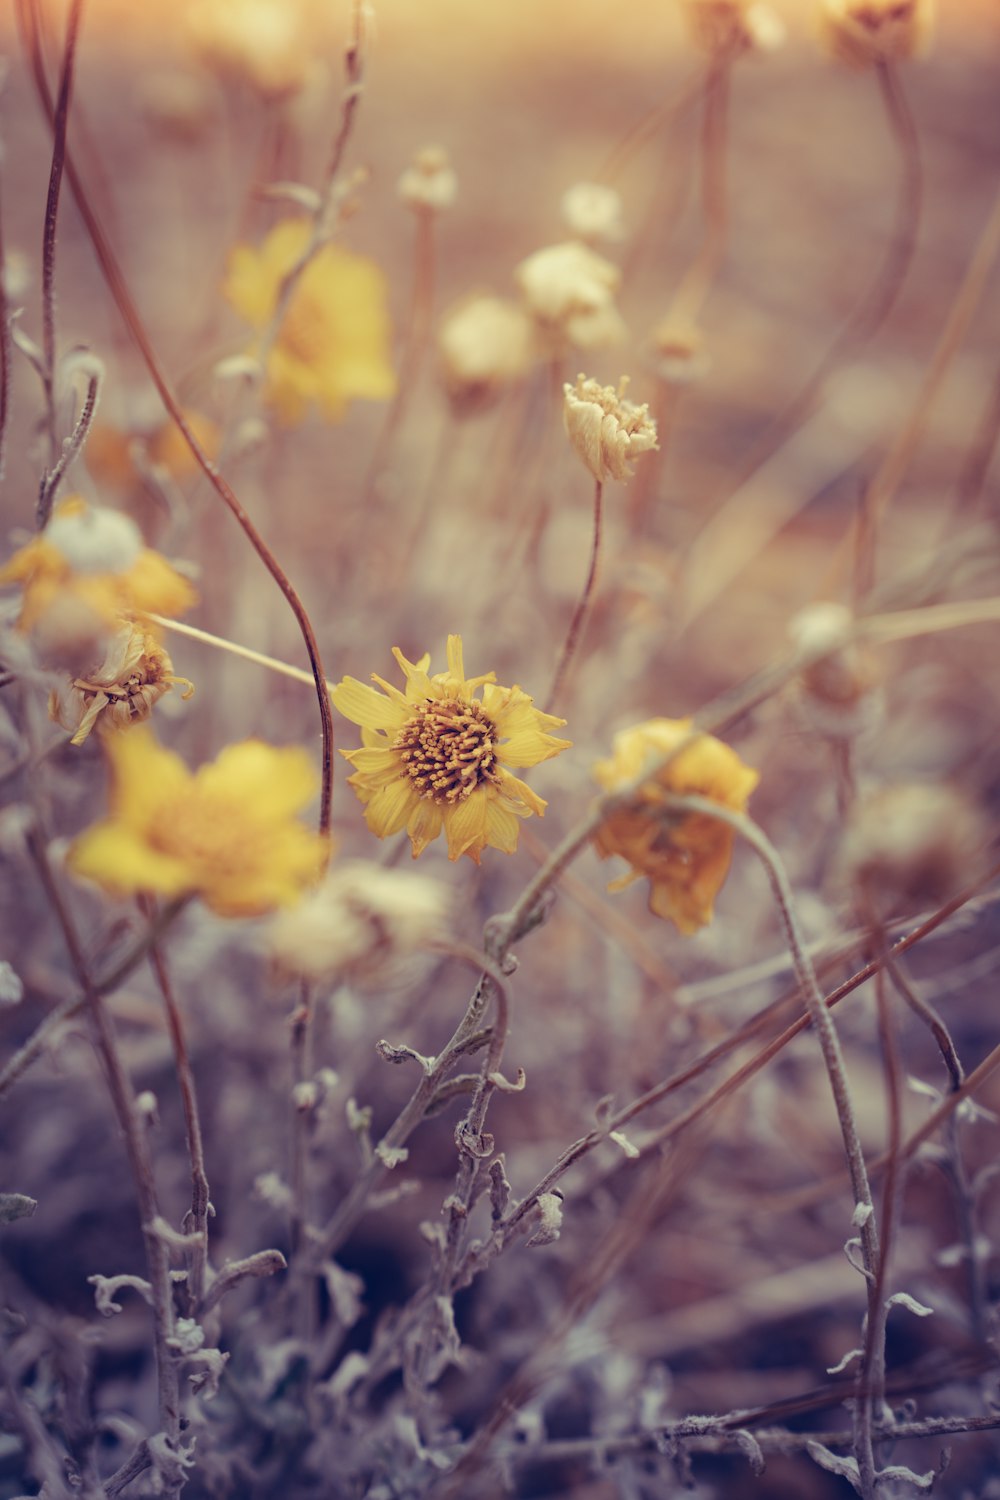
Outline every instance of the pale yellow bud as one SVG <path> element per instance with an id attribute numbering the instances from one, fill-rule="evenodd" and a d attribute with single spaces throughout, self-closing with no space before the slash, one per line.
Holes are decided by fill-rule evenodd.
<path id="1" fill-rule="evenodd" d="M 613 300 L 621 278 L 618 269 L 579 241 L 568 241 L 536 251 L 516 268 L 515 277 L 529 309 L 542 330 L 557 341 L 567 341 L 579 349 L 598 349 L 622 341 L 627 331 Z"/>
<path id="2" fill-rule="evenodd" d="M 443 318 L 437 336 L 440 370 L 449 397 L 459 408 L 468 408 L 489 402 L 527 371 L 535 355 L 534 325 L 525 310 L 516 303 L 488 294 L 473 294 L 454 306 Z"/>
<path id="3" fill-rule="evenodd" d="M 248 85 L 265 98 L 276 99 L 292 95 L 301 88 L 310 71 L 311 59 L 303 11 L 290 0 L 205 0 L 200 0 L 190 15 L 190 34 L 194 47 L 203 61 L 223 78 Z"/>
<path id="4" fill-rule="evenodd" d="M 397 189 L 400 199 L 416 211 L 439 212 L 453 205 L 457 192 L 457 177 L 449 162 L 447 155 L 441 148 L 427 147 L 418 152 L 412 164 L 400 177 Z"/>
<path id="5" fill-rule="evenodd" d="M 782 45 L 786 34 L 784 24 L 779 16 L 766 5 L 744 0 L 684 0 L 684 10 L 692 38 L 697 46 L 715 60 L 732 60 L 750 51 L 771 51 Z"/>
<path id="6" fill-rule="evenodd" d="M 615 189 L 599 183 L 581 182 L 572 187 L 562 196 L 561 207 L 563 219 L 570 231 L 584 242 L 617 241 L 624 237 L 621 198 Z"/>
<path id="7" fill-rule="evenodd" d="M 933 0 L 820 0 L 820 24 L 822 41 L 835 58 L 857 68 L 903 61 L 923 53 L 929 45 L 933 25 L 934 9 Z"/>
<path id="8" fill-rule="evenodd" d="M 657 448 L 656 426 L 648 414 L 648 405 L 637 406 L 624 398 L 628 378 L 623 376 L 617 391 L 581 375 L 574 386 L 567 383 L 564 387 L 564 423 L 574 449 L 597 481 L 602 483 L 610 479 L 625 483 L 632 475 L 631 463 L 641 454 Z"/>
<path id="9" fill-rule="evenodd" d="M 651 367 L 660 380 L 673 385 L 689 385 L 705 377 L 711 366 L 710 356 L 705 346 L 703 333 L 692 325 L 676 323 L 668 318 L 654 330 L 651 343 Z"/>
<path id="10" fill-rule="evenodd" d="M 870 654 L 852 640 L 854 617 L 846 606 L 833 602 L 822 602 L 804 608 L 790 621 L 789 634 L 800 653 L 807 659 L 799 680 L 801 701 L 815 729 L 830 736 L 851 737 L 864 728 L 875 705 L 869 699 L 878 679 Z"/>

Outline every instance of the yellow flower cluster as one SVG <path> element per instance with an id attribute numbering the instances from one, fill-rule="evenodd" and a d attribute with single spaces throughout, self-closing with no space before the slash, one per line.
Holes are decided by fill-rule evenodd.
<path id="1" fill-rule="evenodd" d="M 600 825 L 593 842 L 602 858 L 617 854 L 628 861 L 632 869 L 608 888 L 619 891 L 642 876 L 650 881 L 649 908 L 654 914 L 673 920 L 682 934 L 691 935 L 712 919 L 714 900 L 728 873 L 734 839 L 732 827 L 704 813 L 670 813 L 669 796 L 697 794 L 741 813 L 760 776 L 742 763 L 733 750 L 709 734 L 692 736 L 692 720 L 653 719 L 616 734 L 611 758 L 594 766 L 595 779 L 610 792 L 634 783 L 647 768 L 672 757 Z"/>
<path id="2" fill-rule="evenodd" d="M 95 726 L 124 728 L 148 716 L 154 704 L 175 684 L 184 684 L 188 698 L 194 687 L 187 679 L 174 676 L 171 660 L 146 615 L 179 616 L 197 600 L 193 587 L 161 554 L 145 546 L 136 524 L 123 512 L 90 505 L 75 495 L 58 504 L 45 530 L 17 551 L 0 571 L 0 582 L 20 585 L 22 596 L 17 628 L 33 635 L 42 658 L 71 672 L 67 691 L 50 695 L 50 714 L 62 727 L 72 730 L 72 744 L 81 744 Z"/>

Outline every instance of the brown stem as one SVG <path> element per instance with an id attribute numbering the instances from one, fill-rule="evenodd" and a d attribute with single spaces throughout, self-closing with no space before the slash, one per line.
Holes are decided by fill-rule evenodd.
<path id="1" fill-rule="evenodd" d="M 55 254 L 60 192 L 67 151 L 67 127 L 77 40 L 82 9 L 82 0 L 71 0 L 67 19 L 66 40 L 55 108 L 53 116 L 53 150 L 48 187 L 43 230 L 42 261 L 42 319 L 43 381 L 51 464 L 55 463 L 59 448 L 55 404 L 56 325 L 55 320 Z M 38 521 L 41 527 L 48 516 Z"/>
<path id="2" fill-rule="evenodd" d="M 181 1096 L 192 1184 L 192 1207 L 183 1224 L 184 1231 L 198 1237 L 188 1252 L 188 1276 L 186 1289 L 189 1315 L 196 1318 L 204 1295 L 208 1250 L 209 1185 L 207 1179 L 195 1083 L 187 1048 L 182 1018 L 175 996 L 165 954 L 161 946 L 155 940 L 149 946 L 149 960 L 164 1002 Z M 156 921 L 157 914 L 156 903 L 151 897 L 139 896 L 138 905 L 150 924 Z"/>
<path id="3" fill-rule="evenodd" d="M 110 292 L 139 351 L 166 410 L 216 494 L 225 503 L 284 596 L 297 621 L 308 655 L 318 699 L 322 739 L 322 781 L 319 822 L 320 835 L 327 836 L 330 828 L 334 762 L 334 732 L 332 711 L 315 633 L 300 598 L 273 553 L 254 526 L 237 497 L 198 442 L 168 382 L 100 222 L 92 206 L 68 149 L 65 156 L 65 171 Z M 23 41 L 28 51 L 39 96 L 50 122 L 54 122 L 54 113 L 39 42 L 37 26 L 37 0 L 16 0 Z"/>
<path id="4" fill-rule="evenodd" d="M 728 228 L 727 165 L 728 112 L 730 89 L 730 64 L 718 63 L 710 67 L 704 79 L 701 143 L 701 189 L 704 232 L 701 247 L 685 274 L 671 304 L 669 319 L 688 327 L 695 322 L 707 295 L 720 269 L 725 252 Z"/>
<path id="5" fill-rule="evenodd" d="M 593 536 L 588 572 L 582 592 L 575 609 L 563 644 L 547 699 L 544 711 L 550 713 L 561 692 L 580 642 L 591 603 L 597 575 L 602 529 L 602 507 L 603 485 L 598 479 L 595 483 L 594 498 Z"/>
<path id="6" fill-rule="evenodd" d="M 152 1161 L 145 1131 L 137 1109 L 134 1092 L 119 1054 L 113 1025 L 91 975 L 76 926 L 49 863 L 47 850 L 41 834 L 35 829 L 27 835 L 27 843 L 47 897 L 62 932 L 66 947 L 89 1011 L 112 1102 L 124 1139 L 137 1197 L 152 1295 L 160 1427 L 176 1452 L 180 1437 L 180 1398 L 178 1365 L 169 1343 L 174 1331 L 174 1307 L 168 1250 L 156 1228 L 159 1215 Z M 165 1494 L 177 1496 L 184 1479 L 164 1476 Z"/>

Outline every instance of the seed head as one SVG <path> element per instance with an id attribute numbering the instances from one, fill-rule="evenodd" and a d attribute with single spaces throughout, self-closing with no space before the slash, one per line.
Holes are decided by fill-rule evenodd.
<path id="1" fill-rule="evenodd" d="M 617 390 L 603 385 L 580 374 L 575 385 L 564 384 L 564 423 L 574 449 L 597 481 L 602 483 L 610 479 L 626 482 L 632 475 L 631 463 L 641 454 L 657 448 L 656 426 L 648 414 L 648 405 L 637 406 L 624 398 L 629 379 L 622 377 Z"/>
<path id="2" fill-rule="evenodd" d="M 536 352 L 533 322 L 526 311 L 517 303 L 489 294 L 474 294 L 455 305 L 443 318 L 438 333 L 438 348 L 440 371 L 448 396 L 458 409 L 466 409 L 486 404 L 523 375 L 531 365 Z"/>
<path id="3" fill-rule="evenodd" d="M 585 243 L 604 241 L 613 242 L 624 238 L 621 197 L 613 188 L 599 183 L 582 182 L 573 186 L 563 195 L 561 206 L 563 219 L 572 234 Z"/>
<path id="4" fill-rule="evenodd" d="M 934 12 L 934 0 L 822 0 L 820 14 L 821 39 L 833 57 L 856 68 L 903 61 L 923 53 L 930 43 Z"/>
<path id="5" fill-rule="evenodd" d="M 621 341 L 627 331 L 614 303 L 614 297 L 620 281 L 620 273 L 616 267 L 579 241 L 569 241 L 538 250 L 518 266 L 515 276 L 528 308 L 542 332 L 559 348 L 567 343 L 581 349 L 603 348 Z"/>
<path id="6" fill-rule="evenodd" d="M 446 153 L 439 147 L 425 147 L 417 153 L 412 164 L 400 177 L 397 189 L 400 199 L 417 212 L 439 212 L 453 205 L 457 192 L 457 178 Z"/>

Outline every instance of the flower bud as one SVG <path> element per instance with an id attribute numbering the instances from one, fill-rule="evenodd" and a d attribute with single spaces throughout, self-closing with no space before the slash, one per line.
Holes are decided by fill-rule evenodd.
<path id="1" fill-rule="evenodd" d="M 467 408 L 487 403 L 526 372 L 535 354 L 533 323 L 527 313 L 516 303 L 488 294 L 474 294 L 454 306 L 443 318 L 437 336 L 440 372 L 449 397 L 458 408 Z"/>
<path id="2" fill-rule="evenodd" d="M 834 58 L 857 68 L 903 61 L 923 53 L 929 45 L 933 22 L 933 0 L 822 0 L 820 14 L 821 39 Z"/>
<path id="3" fill-rule="evenodd" d="M 789 633 L 794 644 L 805 660 L 799 681 L 801 700 L 816 728 L 827 735 L 851 737 L 864 727 L 871 694 L 877 680 L 870 654 L 852 640 L 855 619 L 847 606 L 832 602 L 821 602 L 800 611 L 790 622 Z"/>
<path id="4" fill-rule="evenodd" d="M 679 386 L 692 384 L 705 377 L 712 362 L 705 347 L 704 336 L 694 325 L 677 323 L 667 318 L 653 332 L 650 364 L 657 377 L 666 383 Z"/>
<path id="5" fill-rule="evenodd" d="M 982 815 L 965 793 L 953 785 L 905 784 L 881 788 L 859 801 L 846 827 L 839 863 L 841 877 L 849 883 L 865 887 L 879 901 L 885 916 L 936 907 L 982 874 L 986 840 Z"/>
<path id="6" fill-rule="evenodd" d="M 747 0 L 685 0 L 684 11 L 694 44 L 715 60 L 732 60 L 752 50 L 771 51 L 782 45 L 786 36 L 784 24 L 778 15 L 767 6 Z"/>
<path id="7" fill-rule="evenodd" d="M 440 147 L 425 147 L 417 153 L 412 164 L 400 177 L 397 188 L 398 195 L 403 202 L 416 211 L 439 212 L 453 205 L 457 192 L 457 177 L 449 162 L 447 155 Z"/>
<path id="8" fill-rule="evenodd" d="M 617 241 L 624 237 L 621 198 L 615 189 L 599 183 L 581 182 L 572 187 L 562 196 L 561 205 L 563 219 L 572 234 L 584 242 Z"/>
<path id="9" fill-rule="evenodd" d="M 620 273 L 615 266 L 578 241 L 569 241 L 536 251 L 516 268 L 515 276 L 528 308 L 542 331 L 558 346 L 567 342 L 581 349 L 597 349 L 622 341 L 627 331 L 613 300 L 620 281 Z"/>

